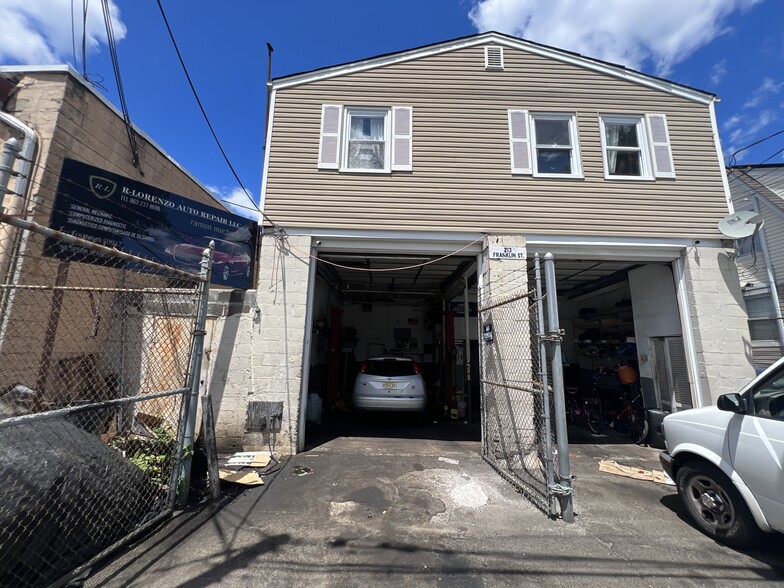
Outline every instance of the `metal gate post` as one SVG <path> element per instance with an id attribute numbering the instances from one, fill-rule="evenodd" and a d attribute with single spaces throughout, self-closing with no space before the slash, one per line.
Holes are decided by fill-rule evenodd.
<path id="1" fill-rule="evenodd" d="M 561 346 L 561 334 L 558 313 L 554 258 L 553 254 L 548 252 L 544 259 L 544 268 L 547 298 L 548 318 L 547 336 L 551 343 L 551 367 L 553 387 L 556 432 L 558 455 L 559 483 L 554 489 L 560 503 L 562 520 L 573 523 L 574 519 L 568 441 L 565 409 L 563 369 Z"/>
<path id="2" fill-rule="evenodd" d="M 176 462 L 173 471 L 173 475 L 178 475 L 182 470 L 182 480 L 173 480 L 173 487 L 180 485 L 177 491 L 178 504 L 183 508 L 187 505 L 191 471 L 194 436 L 200 386 L 200 378 L 208 304 L 209 282 L 210 282 L 215 242 L 210 240 L 209 247 L 203 251 L 200 267 L 200 275 L 203 280 L 199 283 L 197 316 L 195 325 L 188 377 L 188 386 L 191 392 L 184 397 L 183 413 L 186 417 L 185 424 L 177 454 L 181 462 L 181 469 Z"/>
<path id="3" fill-rule="evenodd" d="M 539 253 L 534 256 L 536 292 L 536 300 L 539 349 L 540 376 L 542 389 L 542 405 L 544 425 L 545 451 L 544 460 L 546 468 L 548 495 L 548 506 L 549 514 L 554 517 L 557 513 L 554 498 L 554 465 L 552 439 L 552 424 L 550 410 L 550 400 L 546 353 L 546 345 L 541 273 Z"/>

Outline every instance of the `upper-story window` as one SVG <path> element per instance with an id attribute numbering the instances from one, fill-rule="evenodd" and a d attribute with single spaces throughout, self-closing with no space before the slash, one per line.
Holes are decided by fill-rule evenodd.
<path id="1" fill-rule="evenodd" d="M 533 143 L 535 150 L 533 174 L 539 176 L 582 177 L 575 119 L 574 115 L 557 113 L 531 113 Z"/>
<path id="2" fill-rule="evenodd" d="M 410 171 L 412 167 L 412 107 L 360 107 L 324 104 L 322 110 L 321 133 L 319 151 L 318 167 L 324 169 L 338 169 L 345 172 L 385 173 L 393 171 Z"/>
<path id="3" fill-rule="evenodd" d="M 656 177 L 675 177 L 668 132 L 665 115 L 600 115 L 600 123 L 605 177 L 609 179 L 629 179 L 650 180 Z"/>
<path id="4" fill-rule="evenodd" d="M 578 178 L 582 176 L 578 136 L 574 114 L 566 113 L 530 113 L 526 110 L 508 110 L 508 116 L 512 173 L 519 174 L 531 174 L 544 177 Z"/>
<path id="5" fill-rule="evenodd" d="M 345 111 L 347 132 L 344 143 L 344 151 L 342 168 L 348 171 L 389 171 L 389 109 L 379 109 L 353 108 L 347 107 Z"/>

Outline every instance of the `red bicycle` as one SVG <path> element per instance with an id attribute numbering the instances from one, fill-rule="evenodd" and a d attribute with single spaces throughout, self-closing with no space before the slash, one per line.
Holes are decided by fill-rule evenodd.
<path id="1" fill-rule="evenodd" d="M 614 419 L 612 426 L 619 432 L 629 435 L 633 442 L 639 445 L 646 444 L 649 431 L 649 427 L 646 417 L 641 394 L 637 394 L 631 401 L 625 398 L 625 403 Z"/>

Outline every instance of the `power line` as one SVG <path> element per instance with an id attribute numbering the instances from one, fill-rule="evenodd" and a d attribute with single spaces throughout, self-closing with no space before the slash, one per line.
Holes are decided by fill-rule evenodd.
<path id="1" fill-rule="evenodd" d="M 756 141 L 737 150 L 730 155 L 729 160 L 729 165 L 734 166 L 736 162 L 736 156 L 737 154 L 757 145 L 774 137 L 779 135 L 784 134 L 784 129 L 782 129 L 761 139 Z"/>
<path id="2" fill-rule="evenodd" d="M 157 4 L 180 63 L 194 97 L 198 105 L 204 119 L 222 155 L 238 184 L 254 207 L 262 216 L 266 220 L 283 233 L 285 233 L 284 229 L 264 213 L 257 205 L 239 177 L 234 167 L 228 157 L 216 133 L 196 90 L 186 66 L 161 2 L 161 0 L 157 0 Z"/>
<path id="3" fill-rule="evenodd" d="M 114 36 L 108 0 L 102 0 L 102 5 L 105 24 L 107 35 L 107 43 L 109 50 L 117 86 L 118 94 L 124 121 L 131 151 L 133 164 L 141 173 L 138 145 L 136 139 L 135 133 L 132 126 L 122 81 L 117 51 L 116 40 Z"/>
<path id="4" fill-rule="evenodd" d="M 783 147 L 777 151 L 767 158 L 761 162 L 760 161 L 760 165 L 765 163 L 769 161 L 778 155 L 782 153 L 784 153 L 784 147 Z"/>

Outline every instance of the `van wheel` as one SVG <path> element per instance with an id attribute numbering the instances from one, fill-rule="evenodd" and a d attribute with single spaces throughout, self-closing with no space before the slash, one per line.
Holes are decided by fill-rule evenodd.
<path id="1" fill-rule="evenodd" d="M 685 464 L 678 469 L 676 480 L 678 492 L 690 516 L 705 534 L 722 543 L 735 547 L 750 547 L 759 543 L 764 533 L 759 529 L 742 497 L 731 481 L 723 472 L 711 464 L 699 461 L 692 461 Z"/>

